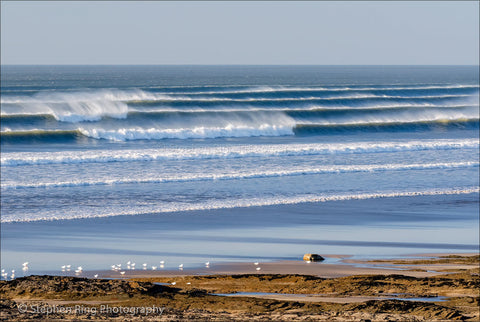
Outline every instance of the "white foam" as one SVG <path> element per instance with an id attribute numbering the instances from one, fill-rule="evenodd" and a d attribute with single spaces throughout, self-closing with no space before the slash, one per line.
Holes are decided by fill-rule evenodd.
<path id="1" fill-rule="evenodd" d="M 291 156 L 312 155 L 367 153 L 398 152 L 432 150 L 479 149 L 480 142 L 476 139 L 441 139 L 437 140 L 415 140 L 399 142 L 367 142 L 333 143 L 288 144 L 243 145 L 188 148 L 139 149 L 117 150 L 99 150 L 48 152 L 2 152 L 1 157 L 1 167 L 49 164 L 69 164 L 92 163 L 145 161 L 178 160 L 213 159 L 223 159 L 253 157 Z"/>
<path id="2" fill-rule="evenodd" d="M 191 128 L 166 129 L 148 128 L 150 129 L 138 128 L 125 128 L 112 130 L 100 129 L 94 129 L 80 128 L 78 129 L 83 135 L 97 139 L 105 139 L 115 141 L 142 140 L 175 139 L 197 139 L 212 138 L 235 137 L 281 136 L 294 135 L 293 130 L 291 125 L 283 125 L 261 124 L 256 126 L 238 125 L 229 124 L 223 127 L 217 127 L 195 126 Z"/>
<path id="3" fill-rule="evenodd" d="M 20 215 L 2 215 L 1 220 L 2 223 L 16 222 L 26 222 L 48 220 L 64 220 L 88 218 L 95 218 L 119 216 L 132 215 L 169 213 L 183 211 L 195 211 L 220 209 L 243 208 L 308 203 L 331 202 L 349 200 L 358 200 L 384 198 L 409 197 L 420 196 L 453 195 L 479 193 L 479 187 L 464 187 L 453 189 L 439 189 L 407 191 L 396 191 L 330 195 L 326 194 L 316 195 L 310 195 L 283 196 L 240 199 L 216 200 L 206 201 L 202 203 L 171 203 L 153 204 L 146 206 L 139 206 L 127 210 L 120 208 L 106 206 L 101 210 L 93 212 L 87 212 L 83 209 L 72 209 L 70 213 L 42 211 Z"/>
<path id="4" fill-rule="evenodd" d="M 2 115 L 27 115 L 46 114 L 54 116 L 58 121 L 74 123 L 88 121 L 98 121 L 104 117 L 121 118 L 126 118 L 128 111 L 128 105 L 122 101 L 134 99 L 150 99 L 154 97 L 147 96 L 141 91 L 137 92 L 127 93 L 121 91 L 105 90 L 99 90 L 88 92 L 66 92 L 44 93 L 39 94 L 32 97 L 8 98 L 2 99 L 2 104 L 9 103 L 16 103 L 20 105 L 11 107 L 3 106 Z"/>
<path id="5" fill-rule="evenodd" d="M 337 165 L 318 167 L 297 168 L 289 170 L 255 171 L 231 173 L 222 173 L 206 175 L 202 174 L 194 174 L 179 176 L 174 176 L 154 177 L 150 176 L 142 178 L 102 179 L 79 180 L 58 182 L 42 182 L 13 184 L 2 184 L 2 190 L 33 188 L 47 188 L 68 187 L 127 184 L 146 184 L 176 182 L 209 181 L 220 180 L 230 180 L 262 178 L 325 174 L 367 172 L 401 171 L 408 170 L 447 169 L 467 168 L 480 166 L 480 162 L 453 162 L 451 163 L 402 164 L 368 165 Z"/>

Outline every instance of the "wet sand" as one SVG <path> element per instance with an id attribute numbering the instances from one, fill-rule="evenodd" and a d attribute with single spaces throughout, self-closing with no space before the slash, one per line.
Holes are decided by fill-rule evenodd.
<path id="1" fill-rule="evenodd" d="M 333 278 L 356 275 L 387 275 L 399 273 L 406 276 L 419 277 L 428 277 L 440 274 L 447 274 L 449 269 L 450 271 L 473 269 L 479 266 L 474 263 L 454 263 L 438 264 L 428 263 L 428 265 L 408 265 L 409 262 L 419 260 L 417 255 L 413 258 L 403 257 L 396 260 L 380 260 L 376 261 L 360 260 L 352 260 L 350 255 L 329 255 L 324 258 L 334 258 L 338 259 L 337 264 L 329 264 L 322 262 L 312 262 L 308 263 L 300 260 L 294 261 L 260 262 L 256 266 L 254 262 L 248 263 L 243 262 L 235 263 L 213 263 L 206 267 L 190 268 L 171 270 L 145 270 L 141 269 L 129 270 L 120 270 L 126 273 L 121 276 L 120 271 L 100 271 L 86 272 L 85 275 L 90 277 L 97 273 L 100 277 L 111 278 L 141 278 L 182 276 L 209 275 L 256 274 L 291 274 L 310 275 L 325 278 Z M 476 253 L 462 253 L 461 256 L 472 256 Z M 426 255 L 424 259 L 428 262 L 432 256 Z M 453 255 L 443 253 L 436 256 L 444 256 Z M 398 263 L 399 260 L 404 262 Z"/>

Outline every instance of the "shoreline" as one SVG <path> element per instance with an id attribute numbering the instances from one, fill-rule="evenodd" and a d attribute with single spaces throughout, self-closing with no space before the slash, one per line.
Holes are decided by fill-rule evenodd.
<path id="1" fill-rule="evenodd" d="M 466 257 L 479 255 L 477 253 L 467 252 L 465 253 L 446 253 L 410 254 L 388 258 L 366 259 L 350 259 L 355 255 L 342 255 L 336 254 L 322 255 L 326 261 L 311 262 L 309 263 L 302 260 L 286 260 L 259 262 L 257 266 L 252 262 L 225 262 L 211 263 L 208 267 L 204 266 L 191 267 L 182 269 L 165 269 L 157 268 L 156 270 L 139 268 L 133 269 L 103 270 L 86 270 L 79 274 L 75 274 L 74 270 L 62 272 L 61 273 L 49 271 L 44 272 L 45 275 L 93 278 L 98 273 L 98 278 L 117 279 L 159 278 L 168 277 L 202 276 L 217 275 L 256 274 L 286 274 L 309 275 L 324 278 L 336 278 L 357 275 L 384 275 L 399 274 L 414 277 L 429 277 L 442 274 L 447 274 L 453 270 L 466 270 L 476 268 L 475 264 L 457 264 L 453 263 L 439 264 L 413 264 L 412 262 L 421 260 L 428 261 L 443 257 L 456 256 Z M 335 259 L 334 263 L 329 263 L 330 259 Z"/>

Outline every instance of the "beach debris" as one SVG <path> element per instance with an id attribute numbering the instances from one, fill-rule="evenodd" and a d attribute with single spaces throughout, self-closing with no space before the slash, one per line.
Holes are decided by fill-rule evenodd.
<path id="1" fill-rule="evenodd" d="M 191 282 L 188 282 L 185 284 L 190 285 L 191 285 Z"/>
<path id="2" fill-rule="evenodd" d="M 308 253 L 303 255 L 303 260 L 308 262 L 309 261 L 313 262 L 316 261 L 323 261 L 324 259 L 323 257 L 317 254 Z"/>

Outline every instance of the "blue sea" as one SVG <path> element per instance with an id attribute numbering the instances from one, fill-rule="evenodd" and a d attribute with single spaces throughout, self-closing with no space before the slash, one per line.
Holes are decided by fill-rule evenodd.
<path id="1" fill-rule="evenodd" d="M 479 66 L 1 66 L 1 265 L 3 269 L 21 269 L 21 263 L 29 261 L 30 273 L 54 271 L 64 264 L 83 265 L 84 269 L 108 269 L 111 264 L 132 261 L 157 263 L 161 260 L 176 268 L 180 262 L 193 268 L 207 260 L 211 262 L 298 259 L 305 253 L 348 254 L 360 257 L 391 256 L 403 254 L 478 251 L 479 172 Z"/>

